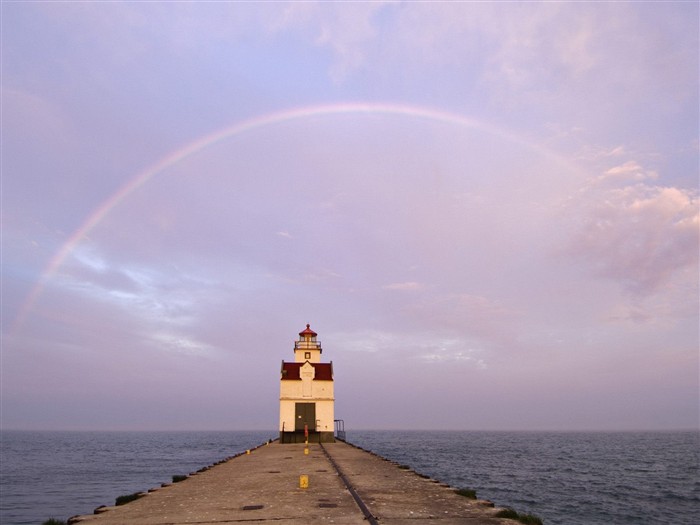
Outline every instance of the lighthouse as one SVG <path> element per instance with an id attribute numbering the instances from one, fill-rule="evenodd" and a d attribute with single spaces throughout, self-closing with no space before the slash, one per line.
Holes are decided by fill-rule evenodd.
<path id="1" fill-rule="evenodd" d="M 307 324 L 305 329 L 299 333 L 299 338 L 294 345 L 294 362 L 282 361 L 280 385 L 280 443 L 297 443 L 306 441 L 313 442 L 334 442 L 334 390 L 332 362 L 321 363 L 322 348 L 315 332 Z"/>

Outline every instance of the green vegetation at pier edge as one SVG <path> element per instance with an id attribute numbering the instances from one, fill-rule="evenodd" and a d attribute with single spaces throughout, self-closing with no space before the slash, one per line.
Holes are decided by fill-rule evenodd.
<path id="1" fill-rule="evenodd" d="M 133 493 L 128 495 L 123 495 L 116 498 L 115 504 L 116 506 L 123 505 L 140 498 L 143 494 L 138 492 L 137 493 Z"/>
<path id="2" fill-rule="evenodd" d="M 183 481 L 187 479 L 189 477 L 186 475 L 173 475 L 172 478 L 173 483 L 175 483 Z"/>
<path id="3" fill-rule="evenodd" d="M 514 519 L 518 519 L 519 515 L 515 510 L 508 508 L 506 508 L 496 513 L 496 517 L 503 518 Z"/>
<path id="4" fill-rule="evenodd" d="M 476 499 L 476 491 L 472 489 L 466 488 L 455 489 L 455 493 L 461 496 L 465 497 L 469 499 Z"/>
<path id="5" fill-rule="evenodd" d="M 530 514 L 521 514 L 514 510 L 510 508 L 506 508 L 498 512 L 495 516 L 500 518 L 504 518 L 516 520 L 524 524 L 529 525 L 543 525 L 543 521 L 538 517 L 534 515 Z"/>
<path id="6" fill-rule="evenodd" d="M 66 521 L 60 520 L 54 518 L 50 518 L 42 523 L 42 525 L 66 525 Z"/>

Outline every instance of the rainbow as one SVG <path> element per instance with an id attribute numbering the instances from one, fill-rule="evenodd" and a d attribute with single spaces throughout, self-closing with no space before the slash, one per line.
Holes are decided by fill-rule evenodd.
<path id="1" fill-rule="evenodd" d="M 12 332 L 20 328 L 45 286 L 74 249 L 102 220 L 109 213 L 132 193 L 145 184 L 155 175 L 189 157 L 222 140 L 257 129 L 272 125 L 311 117 L 350 114 L 394 115 L 439 122 L 466 128 L 478 128 L 487 133 L 499 136 L 568 165 L 566 161 L 549 150 L 526 141 L 519 137 L 496 127 L 456 114 L 432 108 L 383 103 L 340 103 L 296 108 L 255 117 L 203 136 L 164 157 L 132 178 L 122 187 L 98 206 L 60 248 L 45 267 L 37 282 L 21 306 L 13 324 Z"/>

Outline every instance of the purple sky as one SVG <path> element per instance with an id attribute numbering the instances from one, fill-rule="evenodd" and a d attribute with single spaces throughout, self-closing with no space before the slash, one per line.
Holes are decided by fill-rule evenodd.
<path id="1" fill-rule="evenodd" d="M 166 3 L 2 2 L 2 428 L 33 429 L 276 429 L 280 361 L 293 359 L 293 342 L 307 322 L 317 332 L 336 376 L 336 413 L 348 428 L 626 430 L 698 427 L 698 3 Z"/>

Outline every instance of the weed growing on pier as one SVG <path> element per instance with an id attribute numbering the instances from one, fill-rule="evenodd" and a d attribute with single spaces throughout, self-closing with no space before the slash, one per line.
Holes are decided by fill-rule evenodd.
<path id="1" fill-rule="evenodd" d="M 476 499 L 476 491 L 472 489 L 464 488 L 460 488 L 462 489 L 456 489 L 454 492 L 459 495 L 465 497 L 469 499 Z"/>
<path id="2" fill-rule="evenodd" d="M 530 514 L 520 514 L 516 511 L 510 508 L 506 508 L 496 513 L 496 517 L 511 519 L 516 520 L 524 524 L 529 525 L 543 525 L 542 520 L 538 517 L 534 515 Z"/>
<path id="3" fill-rule="evenodd" d="M 54 518 L 50 518 L 42 523 L 42 525 L 66 525 L 66 521 L 60 520 Z"/>
<path id="4" fill-rule="evenodd" d="M 186 480 L 188 476 L 186 475 L 173 475 L 172 478 L 173 483 L 174 483 Z"/>
<path id="5" fill-rule="evenodd" d="M 117 506 L 126 504 L 139 498 L 142 496 L 142 493 L 132 493 L 134 494 L 124 495 L 120 496 L 116 498 L 115 505 Z"/>

